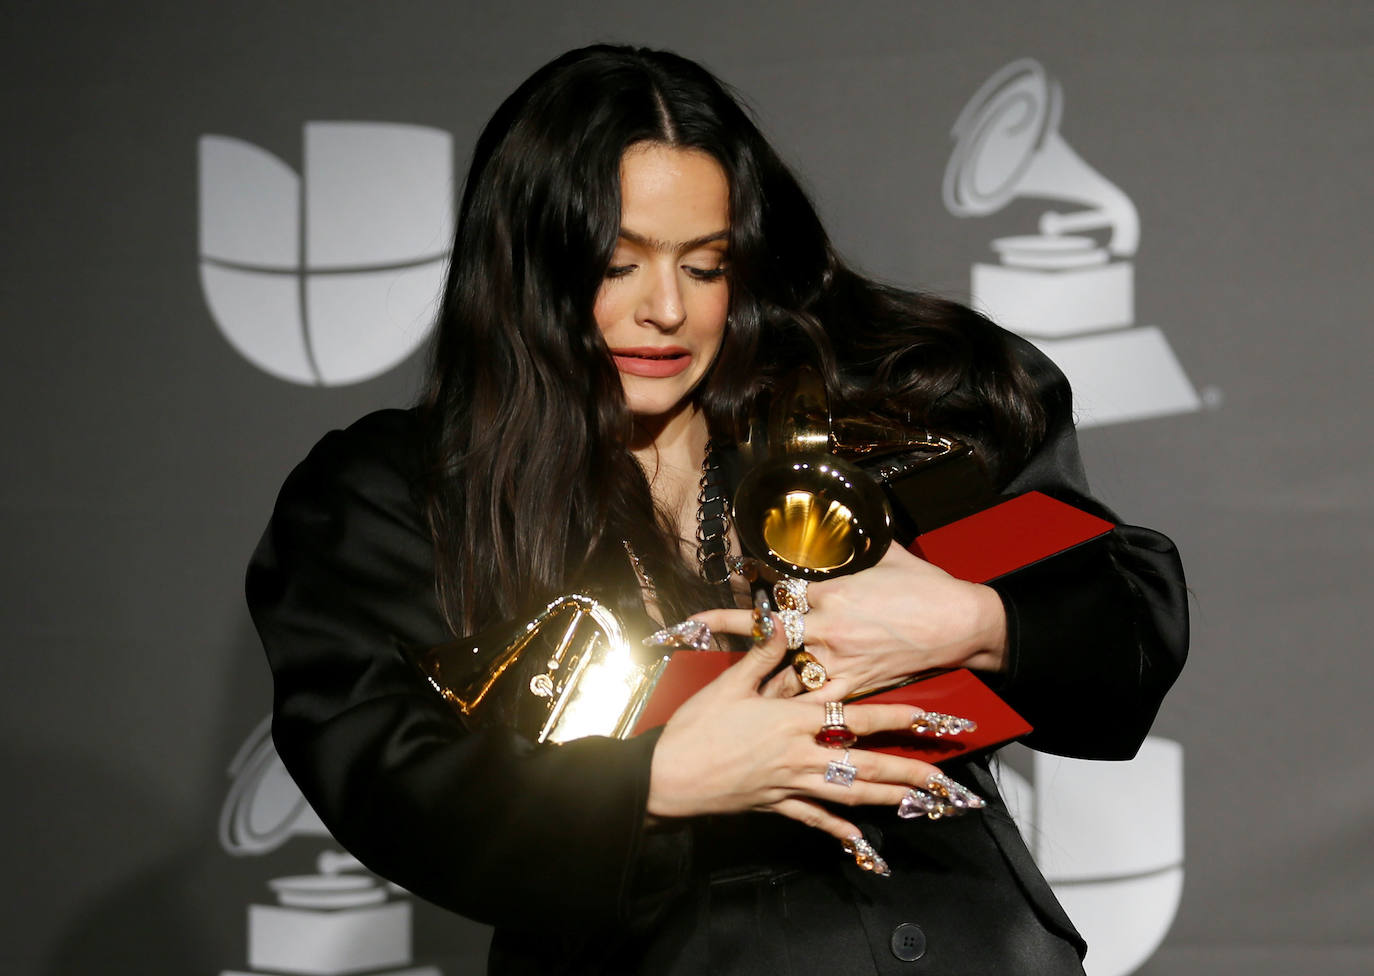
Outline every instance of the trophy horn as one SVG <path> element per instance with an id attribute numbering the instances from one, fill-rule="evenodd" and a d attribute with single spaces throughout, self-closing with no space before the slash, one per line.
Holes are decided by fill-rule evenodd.
<path id="1" fill-rule="evenodd" d="M 891 515 L 887 500 L 876 483 L 858 467 L 831 454 L 809 453 L 783 456 L 755 465 L 743 478 L 735 494 L 733 517 L 743 546 L 777 573 L 813 581 L 865 569 L 877 563 L 892 542 Z"/>
<path id="2" fill-rule="evenodd" d="M 766 425 L 754 421 L 742 452 L 751 465 L 734 493 L 733 520 L 743 546 L 776 573 L 814 581 L 864 570 L 879 562 L 894 538 L 906 546 L 916 535 L 982 507 L 992 495 L 991 486 L 970 445 L 954 438 L 916 429 L 875 414 L 833 416 L 822 378 L 813 368 L 801 366 L 780 385 L 760 417 L 767 417 Z"/>

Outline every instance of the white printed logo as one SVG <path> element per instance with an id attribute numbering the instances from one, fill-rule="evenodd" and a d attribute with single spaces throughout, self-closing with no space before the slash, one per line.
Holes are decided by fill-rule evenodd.
<path id="1" fill-rule="evenodd" d="M 267 881 L 277 903 L 248 905 L 248 971 L 224 970 L 220 976 L 270 976 L 281 973 L 315 974 L 319 976 L 366 972 L 371 976 L 442 976 L 434 966 L 412 967 L 412 907 L 403 890 L 369 874 L 355 858 L 341 851 L 323 849 L 316 858 L 316 874 L 279 877 Z M 293 836 L 330 836 L 284 767 L 271 741 L 269 716 L 248 737 L 229 766 L 232 785 L 220 815 L 220 842 L 228 853 L 239 856 L 262 855 L 277 849 Z"/>
<path id="2" fill-rule="evenodd" d="M 210 310 L 223 335 L 246 359 L 273 376 L 299 384 L 337 386 L 368 380 L 398 365 L 424 341 L 432 328 L 453 231 L 452 136 L 440 129 L 387 123 L 308 122 L 304 127 L 302 175 L 257 145 L 226 136 L 206 134 L 199 142 L 201 283 Z"/>
<path id="3" fill-rule="evenodd" d="M 1088 976 L 1125 976 L 1140 967 L 1159 947 L 1175 918 L 1183 886 L 1183 747 L 1171 740 L 1149 736 L 1134 759 L 1124 762 L 1085 761 L 1033 753 L 1033 785 L 1004 764 L 998 778 L 1008 805 L 1035 860 L 1090 948 L 1084 963 Z"/>
<path id="4" fill-rule="evenodd" d="M 1139 220 L 1133 203 L 1122 191 L 1082 160 L 1058 133 L 1063 100 L 1059 87 L 1035 60 L 1022 58 L 997 71 L 976 93 L 959 115 L 952 132 L 956 143 L 944 177 L 943 194 L 947 210 L 959 217 L 990 215 L 1018 197 L 1063 201 L 1082 208 L 1068 213 L 1049 211 L 1040 216 L 1038 234 L 1003 237 L 991 242 L 1000 262 L 973 264 L 972 301 L 996 321 L 1030 339 L 1059 365 L 1073 385 L 1080 428 L 1198 410 L 1201 402 L 1161 330 L 1155 326 L 1134 326 L 1134 257 L 1139 243 Z M 1090 232 L 1106 232 L 1104 242 Z"/>

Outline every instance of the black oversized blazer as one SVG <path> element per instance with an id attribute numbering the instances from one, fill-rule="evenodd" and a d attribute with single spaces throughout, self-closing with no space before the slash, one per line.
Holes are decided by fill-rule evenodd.
<path id="1" fill-rule="evenodd" d="M 248 600 L 275 677 L 274 739 L 281 758 L 336 839 L 380 875 L 439 905 L 497 927 L 489 964 L 493 972 L 812 973 L 1078 973 L 1083 944 L 1034 864 L 1000 797 L 986 761 L 956 764 L 946 770 L 991 799 L 984 813 L 941 822 L 899 820 L 889 810 L 861 809 L 853 814 L 894 870 L 887 880 L 859 872 L 830 839 L 775 815 L 702 818 L 646 829 L 645 808 L 654 732 L 627 741 L 594 738 L 538 747 L 511 731 L 468 732 L 408 663 L 408 652 L 452 640 L 436 602 L 431 538 L 417 495 L 421 452 L 417 419 L 408 411 L 382 411 L 324 437 L 287 480 L 247 575 Z M 992 683 L 1035 727 L 1031 747 L 1081 758 L 1128 759 L 1138 747 L 1187 653 L 1187 615 L 1181 568 L 1170 540 L 1148 529 L 1119 525 L 1105 541 L 1043 562 L 995 583 L 1009 617 L 1009 665 Z M 1067 381 L 1028 343 L 1008 337 L 1036 381 L 1051 421 L 1036 455 L 1005 489 L 1010 494 L 1035 488 L 1116 521 L 1090 497 L 1077 451 Z M 917 961 L 898 960 L 891 943 L 915 925 L 926 949 Z"/>

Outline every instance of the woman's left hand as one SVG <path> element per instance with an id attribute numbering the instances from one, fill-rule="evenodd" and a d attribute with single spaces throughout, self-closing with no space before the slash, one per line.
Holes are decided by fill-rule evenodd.
<path id="1" fill-rule="evenodd" d="M 865 571 L 808 585 L 809 612 L 803 617 L 805 648 L 827 669 L 830 694 L 840 697 L 881 689 L 927 669 L 958 667 L 995 671 L 1002 667 L 1006 648 L 1006 616 L 1000 597 L 989 587 L 960 580 L 897 545 L 892 546 L 877 565 Z M 791 696 L 805 690 L 790 668 L 769 681 L 768 692 Z"/>

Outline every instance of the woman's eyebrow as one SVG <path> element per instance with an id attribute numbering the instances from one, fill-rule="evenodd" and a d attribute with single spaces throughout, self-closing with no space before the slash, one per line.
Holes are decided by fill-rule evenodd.
<path id="1" fill-rule="evenodd" d="M 683 242 L 670 242 L 650 237 L 622 228 L 619 233 L 619 237 L 644 248 L 665 253 L 680 253 L 692 250 L 714 242 L 728 239 L 728 229 L 705 235 Z"/>

